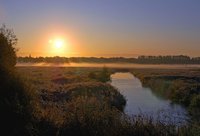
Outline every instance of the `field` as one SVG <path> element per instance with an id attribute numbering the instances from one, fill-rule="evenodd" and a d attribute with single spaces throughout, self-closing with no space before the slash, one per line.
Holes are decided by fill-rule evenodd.
<path id="1" fill-rule="evenodd" d="M 199 93 L 200 69 L 128 69 L 101 68 L 59 67 L 17 67 L 17 71 L 29 85 L 33 88 L 35 96 L 32 102 L 34 109 L 33 113 L 34 119 L 33 127 L 36 133 L 40 135 L 63 135 L 67 134 L 74 135 L 152 135 L 195 135 L 199 134 Z M 168 125 L 158 122 L 154 122 L 149 118 L 141 115 L 131 118 L 123 113 L 123 109 L 126 104 L 124 96 L 120 94 L 118 90 L 106 82 L 110 81 L 110 75 L 115 72 L 130 72 L 140 79 L 144 87 L 151 87 L 154 93 L 166 99 L 170 99 L 173 102 L 179 103 L 187 107 L 195 121 L 191 121 L 187 126 L 176 126 L 173 124 Z"/>

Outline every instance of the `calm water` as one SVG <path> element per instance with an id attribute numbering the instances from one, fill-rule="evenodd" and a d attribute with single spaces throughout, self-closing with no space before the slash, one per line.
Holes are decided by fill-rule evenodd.
<path id="1" fill-rule="evenodd" d="M 111 76 L 112 80 L 111 84 L 117 88 L 118 88 L 121 93 L 125 96 L 127 100 L 127 104 L 125 108 L 125 113 L 126 113 L 131 116 L 136 115 L 142 113 L 146 116 L 150 116 L 157 120 L 157 119 L 163 122 L 181 124 L 186 123 L 186 119 L 188 119 L 187 115 L 187 111 L 181 106 L 176 104 L 171 104 L 170 100 L 165 100 L 161 98 L 156 97 L 152 92 L 150 89 L 142 87 L 142 85 L 139 79 L 134 77 L 131 73 L 116 73 L 112 75 Z"/>

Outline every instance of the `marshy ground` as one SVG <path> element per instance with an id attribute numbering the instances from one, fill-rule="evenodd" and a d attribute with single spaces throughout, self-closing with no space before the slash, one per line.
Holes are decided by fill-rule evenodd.
<path id="1" fill-rule="evenodd" d="M 126 135 L 186 135 L 191 134 L 195 135 L 199 133 L 199 89 L 200 69 L 120 69 L 97 68 L 61 67 L 17 67 L 18 72 L 31 86 L 35 92 L 36 96 L 33 102 L 35 122 L 34 127 L 38 131 L 34 132 L 41 135 L 46 135 L 51 133 L 54 135 L 62 135 L 66 134 L 77 135 L 117 135 L 115 134 Z M 196 121 L 186 126 L 179 127 L 174 124 L 166 125 L 159 122 L 154 122 L 151 118 L 147 118 L 141 115 L 134 118 L 130 118 L 123 113 L 123 109 L 126 104 L 126 99 L 118 90 L 108 83 L 111 74 L 116 72 L 130 72 L 140 79 L 143 85 L 152 88 L 156 94 L 160 95 L 165 98 L 186 106 L 190 112 L 192 116 Z M 142 131 L 145 127 L 146 131 Z"/>

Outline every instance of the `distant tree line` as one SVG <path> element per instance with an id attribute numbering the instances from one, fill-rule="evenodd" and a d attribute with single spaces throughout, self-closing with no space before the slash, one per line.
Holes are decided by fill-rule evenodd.
<path id="1" fill-rule="evenodd" d="M 95 57 L 61 57 L 57 56 L 53 57 L 33 57 L 29 56 L 25 57 L 19 57 L 17 58 L 17 62 L 22 63 L 71 63 L 69 62 L 79 63 L 83 62 L 86 63 L 127 63 L 146 64 L 200 64 L 200 57 L 191 57 L 183 55 L 179 55 L 173 56 L 167 55 L 169 56 L 140 56 L 137 58 L 133 58 L 115 57 L 109 58 L 99 57 L 101 58 Z"/>
<path id="2" fill-rule="evenodd" d="M 200 57 L 196 57 L 192 58 L 188 56 L 182 55 L 173 56 L 167 55 L 169 56 L 139 56 L 136 62 L 144 64 L 200 64 Z"/>

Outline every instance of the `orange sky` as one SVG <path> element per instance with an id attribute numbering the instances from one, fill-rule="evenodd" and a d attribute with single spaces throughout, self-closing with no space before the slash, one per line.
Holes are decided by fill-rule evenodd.
<path id="1" fill-rule="evenodd" d="M 0 24 L 5 23 L 9 29 L 12 27 L 19 40 L 17 48 L 19 47 L 18 56 L 27 56 L 31 54 L 33 56 L 84 56 L 111 57 L 116 56 L 131 57 L 135 57 L 139 55 L 180 55 L 199 56 L 200 48 L 200 20 L 199 16 L 200 10 L 199 6 L 200 2 L 198 1 L 192 2 L 184 0 L 180 1 L 169 0 L 167 1 L 130 0 L 124 1 L 118 0 L 99 0 L 84 0 L 68 1 L 62 0 L 58 1 L 40 0 L 28 1 L 24 0 L 16 1 L 0 1 Z M 48 41 L 56 39 L 61 39 L 64 43 L 61 48 L 57 48 Z"/>

